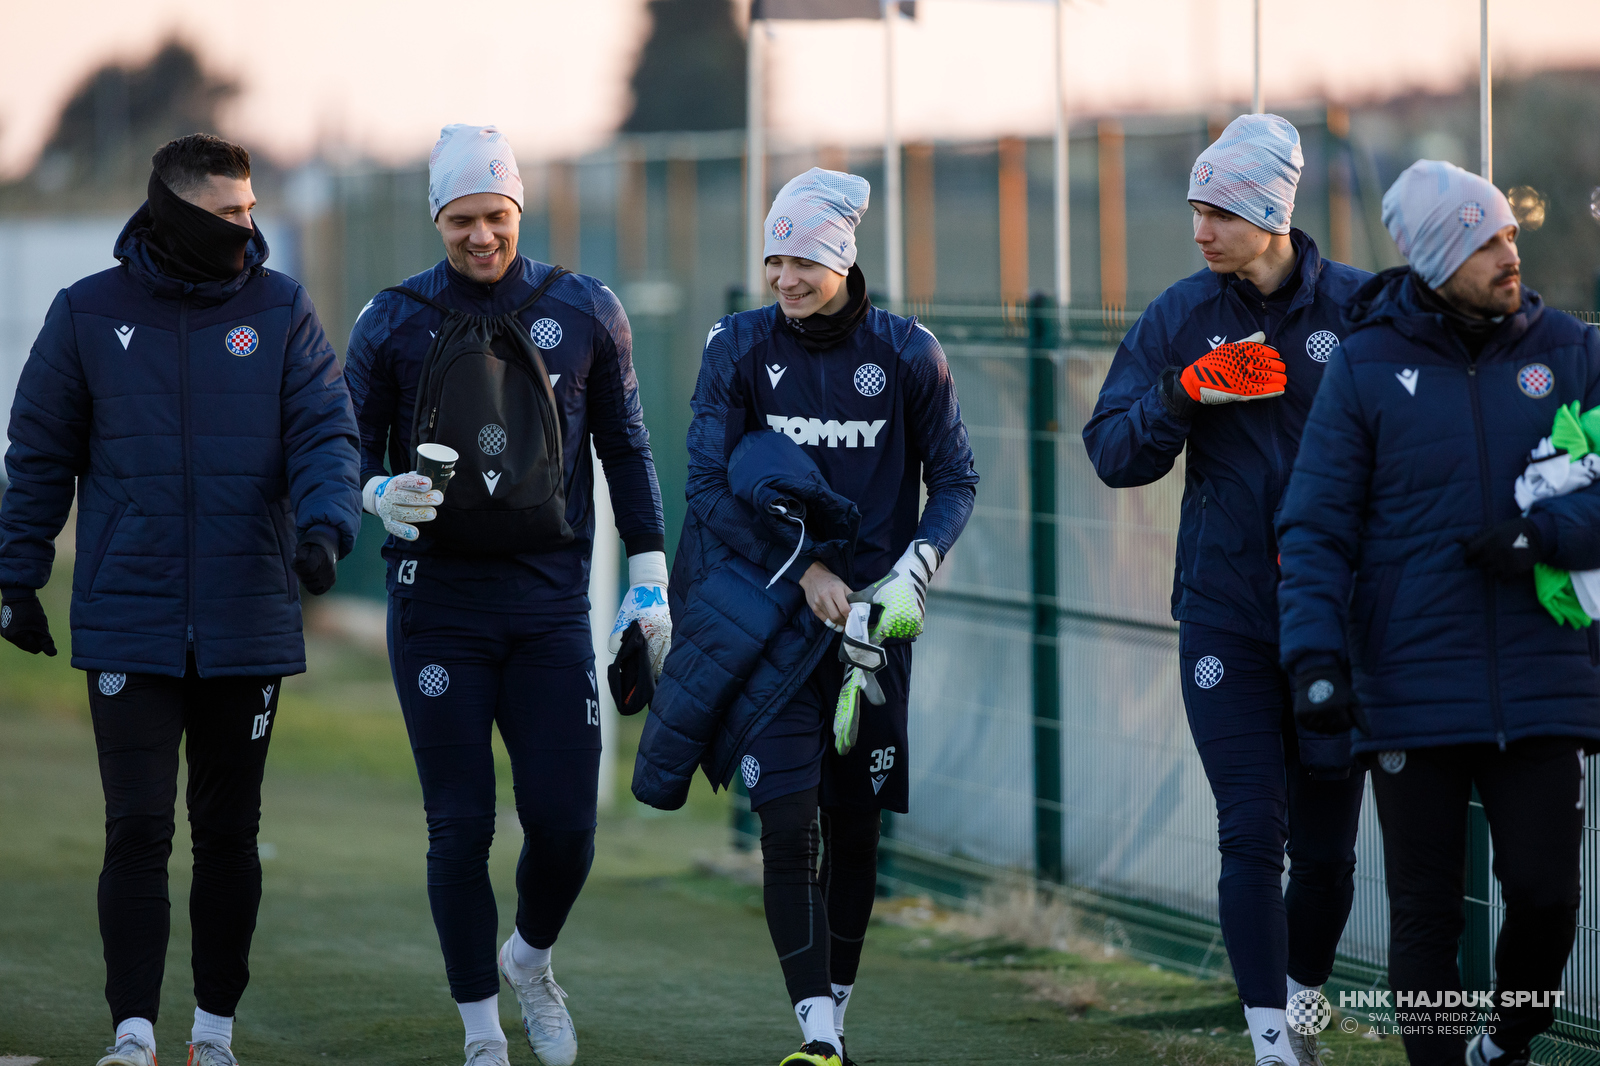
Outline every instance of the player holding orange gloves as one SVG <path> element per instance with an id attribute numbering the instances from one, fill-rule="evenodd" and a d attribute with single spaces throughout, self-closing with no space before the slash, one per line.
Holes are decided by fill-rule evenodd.
<path id="1" fill-rule="evenodd" d="M 1188 447 L 1173 599 L 1187 716 L 1218 805 L 1222 874 L 1218 885 L 1221 925 L 1259 1063 L 1300 1066 L 1317 1064 L 1315 1041 L 1285 1024 L 1289 996 L 1310 995 L 1328 976 L 1353 894 L 1354 844 L 1364 773 L 1351 769 L 1348 737 L 1296 736 L 1288 680 L 1278 664 L 1277 550 L 1273 522 L 1324 367 L 1340 344 L 1341 308 L 1369 274 L 1321 259 L 1311 239 L 1288 224 L 1302 159 L 1297 131 L 1277 115 L 1247 115 L 1235 121 L 1195 163 L 1187 196 L 1194 209 L 1194 236 L 1208 267 L 1170 287 L 1145 310 L 1117 352 L 1083 437 L 1100 477 L 1112 487 L 1144 486 L 1163 477 Z M 1280 887 L 1286 845 L 1292 861 L 1289 889 Z"/>

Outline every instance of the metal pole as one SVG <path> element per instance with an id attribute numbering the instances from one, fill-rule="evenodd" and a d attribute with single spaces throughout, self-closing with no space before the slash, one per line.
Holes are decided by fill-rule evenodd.
<path id="1" fill-rule="evenodd" d="M 1258 114 L 1263 113 L 1261 78 L 1261 0 L 1253 0 L 1253 77 L 1252 112 Z"/>
<path id="2" fill-rule="evenodd" d="M 1065 96 L 1065 62 L 1063 38 L 1066 0 L 1057 0 L 1055 28 L 1055 209 L 1055 268 L 1057 305 L 1065 309 L 1071 301 L 1070 238 L 1070 186 L 1068 117 Z"/>
<path id="3" fill-rule="evenodd" d="M 745 285 L 747 301 L 756 306 L 764 305 L 766 288 L 763 260 L 764 235 L 763 231 L 766 212 L 764 101 L 764 27 L 761 19 L 751 18 L 747 44 L 746 245 L 746 266 Z"/>
<path id="4" fill-rule="evenodd" d="M 1493 181 L 1492 148 L 1492 117 L 1491 62 L 1489 32 L 1489 0 L 1480 0 L 1480 173 L 1486 180 Z"/>
<path id="5" fill-rule="evenodd" d="M 883 6 L 885 53 L 885 143 L 886 233 L 887 250 L 886 261 L 888 297 L 891 308 L 897 311 L 903 309 L 905 296 L 904 255 L 902 225 L 901 154 L 895 128 L 895 28 L 898 17 L 898 0 L 886 0 Z"/>

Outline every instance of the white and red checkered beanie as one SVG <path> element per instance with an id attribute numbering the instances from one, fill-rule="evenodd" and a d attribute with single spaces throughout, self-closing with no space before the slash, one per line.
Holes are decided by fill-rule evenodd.
<path id="1" fill-rule="evenodd" d="M 1271 114 L 1246 114 L 1233 120 L 1214 143 L 1200 153 L 1191 171 L 1187 199 L 1204 203 L 1239 216 L 1267 232 L 1280 235 L 1289 233 L 1296 189 L 1304 163 L 1298 131 L 1284 118 Z"/>
<path id="2" fill-rule="evenodd" d="M 1488 180 L 1445 161 L 1419 160 L 1403 171 L 1382 199 L 1382 221 L 1413 270 L 1428 287 L 1437 289 L 1453 275 L 1467 259 L 1507 225 L 1518 225 L 1505 195 Z"/>
<path id="3" fill-rule="evenodd" d="M 511 144 L 496 127 L 453 124 L 444 127 L 430 155 L 429 168 L 429 202 L 431 217 L 436 219 L 447 203 L 464 196 L 486 192 L 501 194 L 513 200 L 521 211 L 524 205 L 524 189 Z"/>
<path id="4" fill-rule="evenodd" d="M 840 275 L 847 275 L 856 260 L 855 229 L 868 205 L 870 186 L 867 180 L 856 175 L 814 167 L 790 180 L 777 195 L 766 218 L 763 257 L 782 255 L 808 259 L 827 267 Z"/>

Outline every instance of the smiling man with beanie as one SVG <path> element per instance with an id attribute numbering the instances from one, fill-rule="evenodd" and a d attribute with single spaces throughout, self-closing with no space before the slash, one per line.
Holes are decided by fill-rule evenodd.
<path id="1" fill-rule="evenodd" d="M 517 254 L 524 190 L 511 145 L 495 127 L 445 126 L 430 156 L 429 210 L 444 243 L 444 261 L 371 299 L 353 328 L 346 371 L 360 429 L 365 506 L 385 523 L 391 665 L 423 789 L 429 834 L 428 891 L 451 991 L 464 1024 L 470 1066 L 505 1064 L 508 1052 L 496 1000 L 501 974 L 517 995 L 529 1044 L 543 1066 L 569 1066 L 578 1055 L 575 1029 L 551 969 L 552 948 L 593 862 L 601 733 L 587 592 L 595 524 L 591 446 L 604 465 L 616 522 L 627 549 L 630 582 L 613 637 L 613 652 L 630 625 L 640 625 L 656 673 L 670 641 L 661 501 L 635 378 L 628 321 L 615 295 L 603 283 Z M 516 928 L 497 952 L 498 916 L 487 864 L 497 816 L 491 733 L 497 726 L 509 756 L 524 847 L 516 871 Z M 418 447 L 441 444 L 457 452 L 453 478 L 437 484 L 418 472 Z"/>
<path id="2" fill-rule="evenodd" d="M 915 321 L 872 307 L 856 257 L 855 230 L 868 203 L 869 184 L 859 176 L 813 168 L 784 185 L 765 220 L 765 272 L 774 305 L 725 316 L 710 331 L 692 404 L 687 513 L 669 602 L 683 638 L 668 661 L 642 736 L 633 787 L 638 799 L 665 810 L 682 806 L 697 765 L 718 788 L 740 775 L 761 822 L 765 915 L 804 1042 L 784 1063 L 835 1066 L 845 1063 L 844 1022 L 874 901 L 881 810 L 908 811 L 910 641 L 922 632 L 926 587 L 972 514 L 977 478 L 950 371 L 934 335 Z M 805 490 L 774 500 L 753 487 L 787 478 Z"/>
<path id="3" fill-rule="evenodd" d="M 1280 116 L 1252 114 L 1236 118 L 1191 167 L 1187 197 L 1194 211 L 1194 235 L 1207 267 L 1170 287 L 1151 303 L 1122 341 L 1082 436 L 1098 474 L 1112 488 L 1157 482 L 1187 453 L 1172 608 L 1178 622 L 1182 689 L 1188 720 L 1216 800 L 1222 865 L 1218 889 L 1222 931 L 1259 1063 L 1314 1066 L 1317 1042 L 1285 1024 L 1288 998 L 1319 988 L 1327 980 L 1353 898 L 1354 850 L 1364 771 L 1351 768 L 1348 744 L 1295 729 L 1288 679 L 1278 664 L 1277 546 L 1272 530 L 1309 409 L 1342 330 L 1341 307 L 1370 274 L 1322 258 L 1312 239 L 1290 224 L 1302 161 L 1299 134 Z M 1288 887 L 1281 885 L 1285 849 L 1291 860 Z"/>
<path id="4" fill-rule="evenodd" d="M 1600 483 L 1519 509 L 1513 486 L 1562 405 L 1600 406 L 1600 332 L 1544 305 L 1538 294 L 1521 286 L 1516 221 L 1504 195 L 1486 180 L 1445 162 L 1423 160 L 1407 169 L 1383 198 L 1383 220 L 1410 265 L 1383 272 L 1363 286 L 1349 311 L 1351 330 L 1335 355 L 1306 426 L 1301 455 L 1278 525 L 1282 554 L 1282 662 L 1295 678 L 1296 715 L 1311 729 L 1354 733 L 1354 750 L 1374 765 L 1373 784 L 1383 831 L 1390 912 L 1390 987 L 1433 995 L 1462 989 L 1456 954 L 1462 930 L 1467 811 L 1475 787 L 1488 819 L 1506 911 L 1494 953 L 1497 989 L 1541 992 L 1558 989 L 1577 926 L 1586 747 L 1600 742 L 1600 647 L 1593 624 L 1581 631 L 1555 623 L 1538 599 L 1532 571 L 1537 563 L 1575 571 L 1600 567 Z M 1526 1064 L 1530 1041 L 1555 1020 L 1550 1006 L 1499 1006 L 1493 1032 L 1473 1039 L 1433 1032 L 1424 1017 L 1404 1038 L 1409 1061 L 1420 1066 Z"/>
<path id="5" fill-rule="evenodd" d="M 121 265 L 83 279 L 58 294 L 23 369 L 12 410 L 6 461 L 10 485 L 0 507 L 0 635 L 25 652 L 57 654 L 37 592 L 50 578 L 56 541 L 76 497 L 78 509 L 72 603 L 72 666 L 85 670 L 105 800 L 106 845 L 97 900 L 115 1042 L 100 1066 L 155 1066 L 154 1035 L 170 929 L 167 866 L 172 844 L 180 741 L 185 743 L 194 870 L 189 900 L 196 1007 L 190 1066 L 232 1066 L 233 1016 L 249 978 L 248 956 L 263 887 L 257 847 L 263 773 L 283 676 L 305 671 L 299 585 L 318 595 L 334 585 L 336 560 L 352 548 L 359 524 L 355 426 L 339 366 L 306 292 L 293 278 L 265 269 L 267 244 L 253 221 L 249 155 L 245 148 L 203 133 L 170 142 L 154 154 L 147 201 L 129 220 L 114 248 Z"/>

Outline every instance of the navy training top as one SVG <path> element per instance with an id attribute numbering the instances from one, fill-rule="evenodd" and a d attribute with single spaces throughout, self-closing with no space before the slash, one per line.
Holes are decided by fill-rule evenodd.
<path id="1" fill-rule="evenodd" d="M 605 468 L 617 524 L 628 555 L 664 550 L 664 524 L 660 496 L 632 362 L 631 333 L 625 313 L 613 292 L 594 277 L 571 274 L 559 278 L 519 319 L 534 337 L 550 375 L 562 423 L 566 519 L 574 534 L 573 543 L 553 551 L 502 557 L 460 557 L 432 545 L 425 522 L 415 543 L 388 537 L 383 547 L 389 592 L 399 597 L 500 612 L 586 610 L 594 520 L 590 438 Z M 421 367 L 443 316 L 440 311 L 402 294 L 381 291 L 366 305 L 353 327 L 345 371 L 361 437 L 361 481 L 413 469 L 410 435 Z M 401 284 L 467 314 L 496 315 L 515 311 L 553 267 L 518 256 L 500 281 L 486 285 L 466 278 L 443 261 Z"/>

